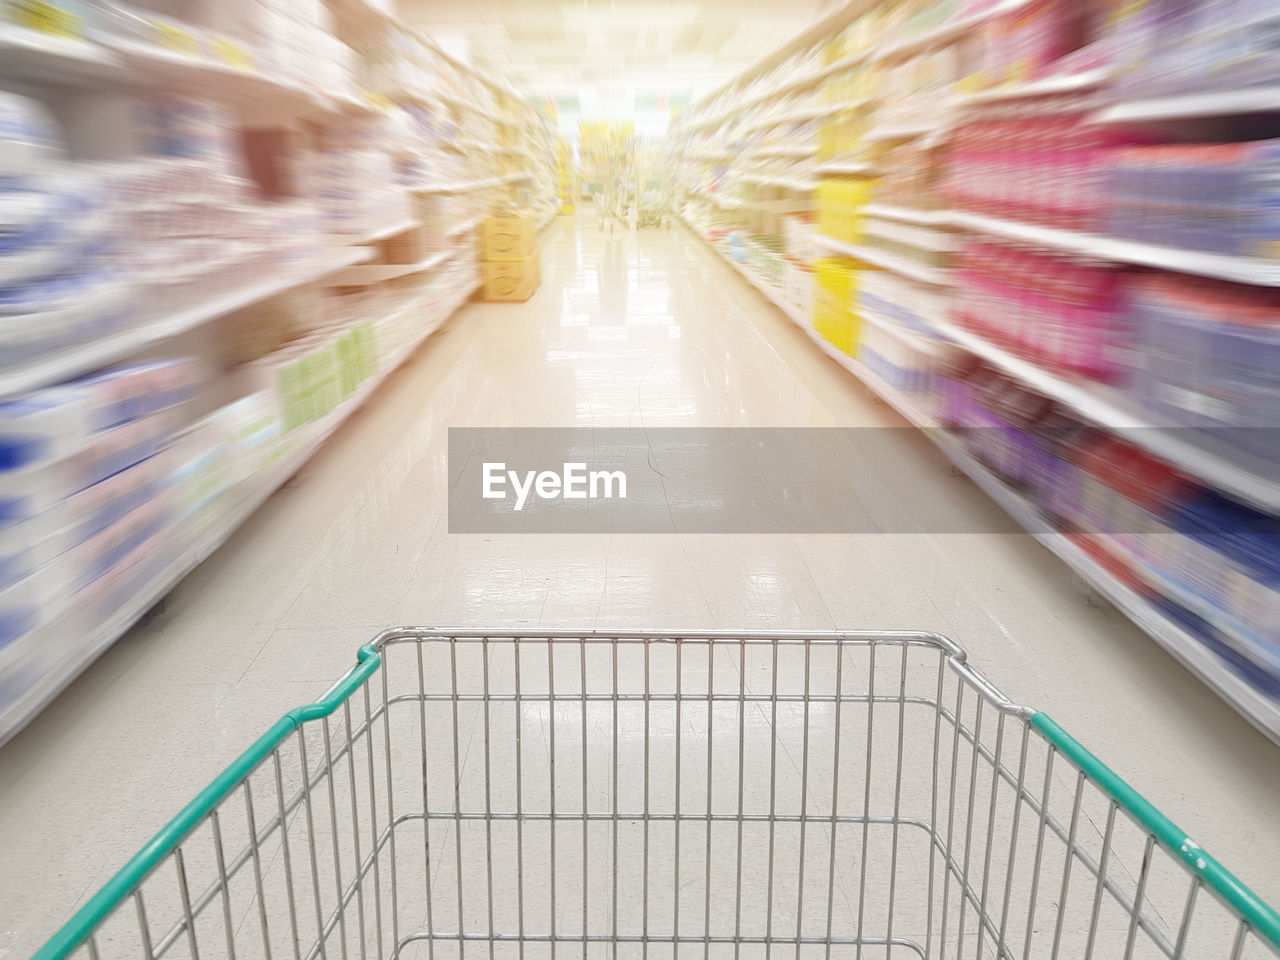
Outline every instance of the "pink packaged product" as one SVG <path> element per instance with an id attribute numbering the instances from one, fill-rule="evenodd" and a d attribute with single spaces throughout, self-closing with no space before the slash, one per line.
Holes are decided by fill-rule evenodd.
<path id="1" fill-rule="evenodd" d="M 1105 216 L 1109 197 L 1107 173 L 1112 150 L 1124 139 L 1109 128 L 1087 122 L 1083 111 L 1054 112 L 1035 105 L 1006 109 L 962 126 L 954 135 L 942 188 L 954 206 L 1008 219 L 1086 231 L 1096 228 Z"/>
<path id="2" fill-rule="evenodd" d="M 1107 268 L 1003 244 L 980 242 L 966 247 L 959 259 L 957 291 L 954 304 L 954 321 L 1007 349 L 1044 365 L 1107 381 L 1118 381 L 1129 367 L 1125 359 L 1130 336 L 1120 303 L 1117 273 Z"/>

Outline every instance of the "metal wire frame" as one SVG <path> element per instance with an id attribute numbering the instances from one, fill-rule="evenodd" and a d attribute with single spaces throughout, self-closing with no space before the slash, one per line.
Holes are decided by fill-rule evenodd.
<path id="1" fill-rule="evenodd" d="M 796 956 L 1020 957 L 1185 956 L 1194 940 L 1198 956 L 1280 956 L 1223 894 L 1177 856 L 1164 858 L 1186 891 L 1176 911 L 1157 903 L 1161 839 L 1122 800 L 1107 793 L 1035 723 L 1035 712 L 1006 700 L 947 639 L 926 633 L 599 635 L 401 629 L 385 632 L 373 644 L 383 659 L 380 681 L 363 680 L 333 714 L 296 727 L 237 781 L 247 838 L 229 857 L 224 842 L 225 798 L 204 819 L 214 856 L 211 880 L 193 886 L 186 863 L 195 833 L 169 851 L 180 910 L 168 927 L 153 929 L 144 892 L 159 882 L 158 871 L 133 890 L 134 932 L 111 938 L 112 954 L 147 957 L 400 957 L 422 947 L 430 960 L 442 949 L 463 960 L 470 945 L 491 957 L 510 947 L 521 960 L 540 947 L 584 958 L 599 944 L 612 959 L 633 945 L 640 955 L 759 956 L 782 948 Z M 515 707 L 514 797 L 495 803 L 495 706 Z M 643 784 L 623 800 L 620 725 L 627 709 L 640 707 Z M 471 705 L 483 748 L 482 803 L 464 803 L 463 707 Z M 515 828 L 515 917 L 508 926 L 497 918 L 505 851 L 493 832 L 506 823 Z M 800 712 L 798 778 L 780 770 L 780 709 Z M 640 890 L 621 878 L 620 835 L 639 823 Z M 602 768 L 608 804 L 592 806 L 590 742 L 608 746 Z M 480 690 L 466 693 L 459 681 L 459 648 L 479 648 Z M 702 878 L 701 921 L 680 902 L 691 867 Z M 545 724 L 545 755 L 522 744 L 530 707 Z M 1125 863 L 1116 839 L 1125 824 L 1141 839 L 1141 860 Z M 671 801 L 656 795 L 655 763 L 673 761 Z M 727 757 L 732 804 L 715 804 L 716 769 Z M 747 721 L 766 717 L 767 778 L 748 761 L 766 746 Z M 254 777 L 265 781 L 275 805 L 263 822 L 255 809 Z M 828 752 L 820 730 L 830 733 L 830 792 L 818 788 L 817 755 Z M 928 860 L 923 889 L 902 883 L 905 861 Z M 712 878 L 728 869 L 732 873 L 731 924 Z M 613 875 L 608 891 L 593 898 L 591 855 Z M 764 872 L 763 930 L 750 931 L 762 900 L 743 880 Z M 654 871 L 670 870 L 672 906 L 658 905 Z M 1194 939 L 1204 903 L 1218 904 L 1207 941 Z M 871 854 L 882 831 L 889 836 L 888 879 Z M 639 652 L 643 684 L 632 681 L 618 651 Z M 490 674 L 498 651 L 510 652 L 511 677 L 496 681 Z M 526 876 L 546 892 L 549 910 L 530 909 Z M 766 852 L 751 849 L 743 832 L 760 824 L 767 830 Z M 767 810 L 749 811 L 743 798 L 767 782 Z M 856 860 L 856 907 L 837 879 Z M 717 683 L 716 659 L 736 669 L 736 690 Z M 764 685 L 748 684 L 748 660 L 764 657 Z M 674 660 L 673 678 L 653 666 L 655 650 Z M 83 947 L 98 960 L 103 931 L 96 928 Z M 607 649 L 604 684 L 587 660 Z M 718 828 L 733 841 L 727 858 L 712 842 Z M 1086 910 L 1071 906 L 1083 870 Z M 565 902 L 581 920 L 577 930 L 563 926 Z M 222 934 L 216 939 L 199 925 L 216 914 Z M 921 728 L 917 713 L 932 722 L 932 737 L 912 740 Z M 608 721 L 609 735 L 591 738 L 591 720 Z M 531 806 L 530 773 L 547 781 Z M 1106 909 L 1119 909 L 1123 924 L 1101 924 Z M 570 759 L 580 764 L 580 785 L 563 772 Z M 483 838 L 464 843 L 464 827 L 482 826 Z M 1103 800 L 1101 831 L 1087 801 Z M 640 916 L 619 920 L 638 893 Z M 483 898 L 463 879 L 482 873 Z M 814 678 L 814 652 L 832 674 Z M 248 899 L 232 897 L 237 877 L 248 887 Z M 546 657 L 535 678 L 523 662 Z M 592 839 L 592 826 L 606 827 L 605 840 Z M 899 916 L 914 896 L 913 920 Z M 566 856 L 582 869 L 561 873 Z M 441 761 L 449 776 L 431 775 Z"/>

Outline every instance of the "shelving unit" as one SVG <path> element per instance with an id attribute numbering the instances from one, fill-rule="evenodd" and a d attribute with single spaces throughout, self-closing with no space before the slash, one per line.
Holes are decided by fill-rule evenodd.
<path id="1" fill-rule="evenodd" d="M 1095 119 L 1100 123 L 1131 123 L 1158 122 L 1275 112 L 1280 111 L 1280 86 L 1272 86 L 1216 91 L 1125 101 L 1102 110 Z"/>
<path id="2" fill-rule="evenodd" d="M 985 215 L 956 211 L 949 215 L 950 224 L 961 227 L 1098 259 L 1168 270 L 1257 286 L 1280 286 L 1280 266 L 1258 259 L 1197 251 L 1009 220 Z"/>
<path id="3" fill-rule="evenodd" d="M 107 137 L 102 156 L 89 151 L 84 158 L 122 163 L 146 154 L 143 138 L 130 139 L 136 100 L 161 92 L 210 100 L 241 128 L 276 136 L 269 152 L 259 150 L 247 175 L 259 179 L 263 215 L 272 215 L 310 197 L 307 178 L 285 167 L 340 144 L 354 123 L 376 123 L 401 100 L 444 120 L 415 140 L 387 145 L 357 133 L 364 149 L 385 154 L 394 171 L 377 185 L 376 202 L 359 212 L 370 225 L 341 220 L 297 246 L 231 245 L 244 254 L 165 296 L 176 305 L 148 317 L 141 286 L 128 288 L 139 318 L 123 328 L 0 371 L 0 399 L 6 400 L 135 358 L 193 357 L 212 372 L 170 443 L 185 445 L 219 415 L 247 399 L 277 408 L 278 430 L 213 498 L 167 516 L 169 522 L 33 630 L 0 640 L 0 744 L 11 737 L 192 570 L 225 543 L 479 287 L 477 249 L 467 238 L 503 196 L 519 203 L 538 176 L 533 138 L 545 137 L 546 121 L 508 85 L 454 58 L 393 14 L 359 0 L 333 0 L 313 7 L 319 22 L 332 22 L 333 35 L 371 52 L 394 40 L 401 47 L 393 73 L 375 56 L 340 83 L 259 55 L 205 24 L 195 28 L 209 41 L 196 44 L 183 25 L 153 43 L 98 33 L 74 40 L 0 22 L 0 87 L 56 88 L 60 122 L 71 125 L 78 151 Z M 303 318 L 306 334 L 243 365 L 210 352 L 250 310 L 293 311 Z M 322 357 L 344 378 L 332 396 L 298 416 L 280 371 L 303 360 L 319 370 Z M 160 212 L 181 201 L 198 209 L 212 197 L 161 195 Z M 373 313 L 324 314 L 340 303 L 368 303 Z M 410 47 L 430 69 L 417 76 L 403 52 Z"/>
<path id="4" fill-rule="evenodd" d="M 1090 587 L 1103 596 L 1263 732 L 1280 743 L 1280 704 L 1264 695 L 1228 667 L 1196 638 L 1152 604 L 1149 599 L 1119 580 L 1065 534 L 1044 532 L 1047 522 L 1038 509 L 967 452 L 939 424 L 932 410 L 892 387 L 856 359 L 844 353 L 822 337 L 799 311 L 780 297 L 778 293 L 706 239 L 686 218 L 685 225 L 748 283 L 782 311 L 825 354 L 863 383 L 871 392 L 933 441 L 952 463 L 973 480 L 1025 530 L 1060 559 Z M 1280 504 L 1280 484 L 1250 488 L 1266 498 L 1255 502 Z M 1240 640 L 1238 652 L 1250 655 L 1245 642 Z M 1152 451 L 1166 456 L 1171 447 Z M 948 336 L 956 332 L 954 327 L 947 329 Z M 1065 381 L 1058 381 L 1064 387 L 1072 387 Z"/>
<path id="5" fill-rule="evenodd" d="M 200 300 L 186 308 L 139 327 L 135 327 L 45 358 L 8 373 L 0 374 L 0 399 L 12 399 L 44 386 L 58 383 L 137 354 L 158 343 L 178 336 L 214 319 L 293 288 L 322 280 L 350 266 L 371 258 L 371 250 L 358 247 L 331 251 L 317 263 L 269 277 Z"/>
<path id="6" fill-rule="evenodd" d="M 1036 507 L 971 456 L 939 426 L 925 404 L 894 389 L 861 362 L 831 343 L 776 289 L 709 240 L 686 216 L 685 221 L 734 271 L 784 312 L 818 347 L 938 444 L 944 453 L 1045 546 L 1270 737 L 1280 742 L 1280 708 L 1151 599 L 1157 592 L 1216 626 L 1232 651 L 1276 673 L 1275 652 L 1258 650 L 1256 639 L 1224 622 L 1225 617 L 1174 584 L 1149 584 L 1152 597 L 1118 578 L 1065 533 L 1049 533 Z M 975 91 L 958 82 L 944 110 L 920 100 L 907 113 L 882 107 L 860 139 L 871 147 L 817 161 L 805 187 L 817 191 L 824 177 L 872 178 L 894 170 L 893 152 L 900 145 L 928 149 L 945 142 L 970 110 L 1010 111 L 1001 116 L 1022 117 L 1032 101 L 1060 102 L 1095 123 L 1160 123 L 1280 114 L 1280 86 L 1106 102 L 1103 90 L 1119 73 L 1109 67 L 1086 67 Z M 861 322 L 920 348 L 936 342 L 944 349 L 966 351 L 1101 428 L 1120 435 L 1208 487 L 1271 515 L 1280 514 L 1280 473 L 1273 465 L 1197 445 L 1187 431 L 1159 421 L 1118 390 L 1041 366 L 935 315 L 923 318 L 928 334 L 864 310 Z M 728 122 L 869 61 L 887 63 L 964 39 L 988 22 L 1026 6 L 1029 0 L 1005 0 L 973 16 L 953 19 L 906 37 L 890 37 L 826 67 L 812 65 L 821 34 L 831 36 L 862 12 L 851 3 L 830 15 L 817 31 L 800 35 L 692 108 L 674 131 L 675 136 L 703 135 L 700 151 L 714 151 L 721 141 L 782 123 L 823 116 L 816 107 L 784 105 L 760 119 Z M 958 210 L 920 209 L 884 201 L 861 205 L 860 216 L 935 232 L 939 238 L 958 232 L 984 234 L 1097 262 L 1124 264 L 1260 287 L 1280 287 L 1280 266 L 1260 259 L 1209 253 Z M 813 239 L 823 251 L 885 270 L 944 295 L 950 283 L 949 271 L 870 246 L 819 236 Z M 730 167 L 717 186 L 732 177 L 762 186 L 784 187 L 789 177 Z M 727 213 L 716 218 L 710 193 L 693 192 L 689 209 L 729 227 L 742 219 Z M 779 68 L 788 61 L 797 65 L 789 74 Z M 770 74 L 787 78 L 764 84 Z"/>

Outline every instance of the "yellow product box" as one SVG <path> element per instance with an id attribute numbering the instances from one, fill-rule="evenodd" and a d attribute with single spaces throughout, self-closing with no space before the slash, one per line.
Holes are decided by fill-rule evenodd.
<path id="1" fill-rule="evenodd" d="M 519 260 L 534 256 L 537 252 L 537 224 L 533 217 L 489 217 L 484 220 L 481 233 L 482 251 L 482 260 Z"/>
<path id="2" fill-rule="evenodd" d="M 845 258 L 824 258 L 814 264 L 816 283 L 813 306 L 813 321 L 815 330 L 840 350 L 856 357 L 861 321 L 854 309 L 858 288 L 858 270 L 853 261 Z"/>
<path id="3" fill-rule="evenodd" d="M 821 184 L 818 193 L 818 227 L 821 234 L 852 244 L 859 244 L 863 239 L 865 220 L 863 209 L 871 200 L 871 180 L 864 178 L 847 178 L 838 177 L 825 179 Z"/>
<path id="4" fill-rule="evenodd" d="M 494 302 L 522 302 L 528 300 L 539 286 L 541 278 L 539 257 L 535 255 L 527 258 L 500 260 L 488 260 L 484 262 L 484 300 Z"/>

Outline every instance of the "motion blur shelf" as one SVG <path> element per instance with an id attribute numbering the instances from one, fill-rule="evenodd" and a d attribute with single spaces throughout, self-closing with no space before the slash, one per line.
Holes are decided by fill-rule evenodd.
<path id="1" fill-rule="evenodd" d="M 912 261 L 908 258 L 864 245 L 852 245 L 836 239 L 819 234 L 815 240 L 820 246 L 843 256 L 855 258 L 873 265 L 927 284 L 945 286 L 949 281 L 945 270 Z"/>
<path id="2" fill-rule="evenodd" d="M 156 531 L 107 556 L 44 542 L 73 512 L 62 495 L 32 506 L 38 534 L 22 531 L 16 542 L 43 566 L 5 600 L 24 614 L 0 635 L 0 743 L 8 739 L 192 570 L 225 542 L 480 285 L 479 249 L 468 234 L 497 209 L 545 209 L 534 197 L 548 179 L 539 174 L 548 122 L 526 98 L 488 71 L 461 62 L 388 10 L 366 0 L 265 0 L 251 4 L 250 24 L 207 5 L 181 4 L 182 21 L 156 7 L 82 20 L 79 0 L 0 8 L 0 79 L 37 119 L 45 103 L 69 180 L 91 199 L 77 231 L 57 232 L 0 263 L 0 283 L 53 274 L 55 253 L 91 231 L 138 222 L 148 245 L 120 261 L 136 291 L 107 272 L 88 297 L 78 329 L 107 330 L 117 288 L 136 324 L 62 350 L 52 336 L 41 359 L 28 363 L 7 347 L 0 399 L 14 399 L 87 373 L 155 357 L 183 370 L 196 397 L 153 437 L 134 466 L 170 493 L 137 508 Z M 45 148 L 43 127 L 14 122 L 1 138 Z M 46 605 L 38 591 L 54 579 L 77 585 Z M 12 150 L 3 159 L 24 176 L 32 164 Z M 140 536 L 126 512 L 112 536 Z M 207 193 L 206 180 L 226 189 L 226 211 Z M 27 17 L 50 33 L 11 25 L 10 16 Z M 431 180 L 416 191 L 405 182 L 410 176 Z M 74 205 L 54 207 L 72 220 Z"/>
<path id="3" fill-rule="evenodd" d="M 216 318 L 295 287 L 320 280 L 345 268 L 371 258 L 371 251 L 361 246 L 329 252 L 320 263 L 266 278 L 197 302 L 168 316 L 39 360 L 13 372 L 0 374 L 0 400 L 22 395 L 40 387 L 60 382 L 137 354 L 150 346 L 183 333 Z"/>
<path id="4" fill-rule="evenodd" d="M 908 54 L 934 46 L 950 43 L 968 32 L 985 24 L 1029 5 L 1033 0 L 1002 0 L 968 17 L 952 17 L 931 29 L 923 30 L 914 35 L 878 46 L 873 57 L 878 60 L 888 59 Z"/>
<path id="5" fill-rule="evenodd" d="M 702 174 L 691 183 L 691 200 L 735 240 L 709 244 L 736 272 L 782 309 L 827 354 L 933 439 L 954 462 L 1064 562 L 1269 736 L 1280 742 L 1280 706 L 1252 685 L 1224 649 L 1251 661 L 1274 678 L 1280 659 L 1253 634 L 1264 629 L 1241 612 L 1232 626 L 1231 616 L 1144 568 L 1142 586 L 1135 586 L 1064 533 L 1050 533 L 1037 508 L 948 437 L 931 414 L 817 332 L 780 291 L 725 252 L 751 234 L 768 235 L 745 255 L 753 262 L 769 263 L 780 234 L 788 256 L 811 261 L 820 251 L 855 262 L 825 265 L 828 296 L 839 296 L 842 268 L 857 272 L 859 261 L 917 282 L 919 287 L 886 275 L 877 279 L 874 296 L 896 303 L 900 309 L 880 317 L 864 305 L 859 311 L 873 363 L 886 363 L 882 349 L 893 336 L 914 350 L 929 346 L 951 352 L 965 351 L 1098 427 L 1145 449 L 1177 470 L 1230 498 L 1273 515 L 1280 514 L 1280 469 L 1150 415 L 1123 391 L 1039 365 L 943 319 L 943 298 L 954 275 L 945 266 L 931 267 L 951 248 L 954 234 L 983 234 L 1089 261 L 1136 266 L 1260 287 L 1280 287 L 1280 266 L 1275 261 L 1211 253 L 1072 229 L 1018 220 L 1017 216 L 913 207 L 937 192 L 917 185 L 914 169 L 972 119 L 986 116 L 1015 130 L 1042 109 L 1061 114 L 1064 124 L 1161 122 L 1280 114 L 1280 86 L 1120 100 L 1136 79 L 1090 46 L 1017 75 L 1034 78 L 982 88 L 996 74 L 959 73 L 931 100 L 903 95 L 900 102 L 878 98 L 869 131 L 857 123 L 824 130 L 824 153 L 836 149 L 810 167 L 816 190 L 825 177 L 884 179 L 881 187 L 834 183 L 821 197 L 817 222 L 856 207 L 883 248 L 812 235 L 813 229 L 715 211 L 710 189 L 728 190 L 727 179 L 778 187 L 783 176 L 730 168 L 717 182 Z M 700 149 L 751 142 L 746 133 L 816 117 L 819 105 L 785 103 L 793 90 L 872 59 L 903 74 L 881 82 L 898 91 L 916 82 L 907 58 L 963 40 L 989 44 L 1012 14 L 1026 7 L 1029 24 L 1035 0 L 1002 0 L 970 16 L 956 17 L 905 37 L 886 35 L 839 63 L 815 67 L 826 51 L 867 43 L 865 31 L 827 41 L 808 34 L 753 66 L 692 109 L 676 135 L 718 126 Z M 852 73 L 840 81 L 861 92 L 865 78 Z M 1012 183 L 1006 192 L 1010 210 L 1024 184 Z M 926 317 L 927 330 L 893 318 Z M 1227 127 L 1194 126 L 1203 139 Z M 1184 610 L 1185 622 L 1164 610 Z M 788 283 L 804 282 L 788 269 Z M 918 260 L 898 250 L 919 250 Z"/>
<path id="6" fill-rule="evenodd" d="M 1196 251 L 1010 220 L 984 215 L 957 211 L 948 215 L 953 225 L 1097 259 L 1157 268 L 1257 286 L 1280 286 L 1280 265 L 1259 259 Z"/>
<path id="7" fill-rule="evenodd" d="M 93 87 L 104 82 L 119 81 L 123 76 L 123 66 L 120 60 L 99 45 L 85 41 L 60 37 L 11 24 L 0 23 L 0 75 L 51 84 L 61 87 Z"/>
<path id="8" fill-rule="evenodd" d="M 1232 670 L 1197 638 L 1172 619 L 1139 592 L 1121 581 L 1065 534 L 1044 532 L 1046 522 L 1035 507 L 941 431 L 925 431 L 952 461 L 1040 543 L 1056 555 L 1091 588 L 1109 601 L 1266 736 L 1280 745 L 1280 703 L 1269 698 Z"/>
<path id="9" fill-rule="evenodd" d="M 402 264 L 368 264 L 349 267 L 333 275 L 330 281 L 333 286 L 364 286 L 432 270 L 449 260 L 457 252 L 456 248 L 435 253 L 417 262 Z"/>
<path id="10" fill-rule="evenodd" d="M 935 413 L 894 388 L 860 362 L 821 337 L 803 315 L 709 240 L 686 218 L 682 218 L 691 231 L 752 286 L 772 302 L 828 356 L 863 383 L 868 389 L 929 438 L 956 467 L 972 479 L 1030 535 L 1061 559 L 1083 582 L 1103 596 L 1269 738 L 1280 744 L 1280 704 L 1267 697 L 1230 668 L 1207 647 L 1135 589 L 1118 579 L 1065 534 L 1046 531 L 1048 524 L 1037 508 L 974 458 L 941 427 Z M 1271 503 L 1280 503 L 1280 485 L 1268 490 Z M 1036 383 L 1043 383 L 1042 370 L 1018 360 L 1035 371 Z M 951 337 L 958 332 L 950 326 L 942 331 Z M 1062 387 L 1073 388 L 1067 381 L 1057 381 Z"/>
<path id="11" fill-rule="evenodd" d="M 1065 404 L 1089 420 L 1122 433 L 1127 439 L 1144 447 L 1190 475 L 1262 509 L 1280 513 L 1280 477 L 1269 478 L 1182 439 L 1187 430 L 1169 427 L 1139 412 L 1119 393 L 1100 384 L 1069 380 L 1031 361 L 1018 357 L 975 333 L 950 323 L 937 325 L 940 333 L 1045 395 Z"/>
<path id="12" fill-rule="evenodd" d="M 1042 97 L 1089 90 L 1102 85 L 1112 76 L 1112 72 L 1104 67 L 1077 73 L 1051 76 L 1018 84 L 1006 85 L 959 95 L 956 102 L 961 106 L 968 106 L 1012 100 Z"/>
<path id="13" fill-rule="evenodd" d="M 1124 123 L 1161 122 L 1173 120 L 1221 117 L 1280 112 L 1280 86 L 1273 85 L 1253 88 L 1203 92 L 1121 102 L 1100 111 L 1095 118 L 1098 123 Z"/>
<path id="14" fill-rule="evenodd" d="M 851 160 L 835 160 L 820 163 L 817 168 L 817 172 L 830 174 L 872 177 L 877 175 L 877 168 L 870 162 Z"/>
<path id="15" fill-rule="evenodd" d="M 354 394 L 320 420 L 309 425 L 287 453 L 261 471 L 241 481 L 236 508 L 202 536 L 81 640 L 51 669 L 19 697 L 0 710 L 0 746 L 21 729 L 111 645 L 169 593 L 186 576 L 225 543 L 283 484 L 299 471 L 349 417 L 365 403 L 381 384 L 399 367 L 468 300 L 478 286 L 473 282 L 424 327 L 416 339 L 388 358 L 375 375 L 364 382 Z M 56 621 L 41 629 L 40 636 L 52 635 L 59 625 Z"/>
<path id="16" fill-rule="evenodd" d="M 882 218 L 910 224 L 936 227 L 949 225 L 951 221 L 951 215 L 949 211 L 943 210 L 922 210 L 885 204 L 874 203 L 866 206 L 863 211 L 869 216 Z"/>

